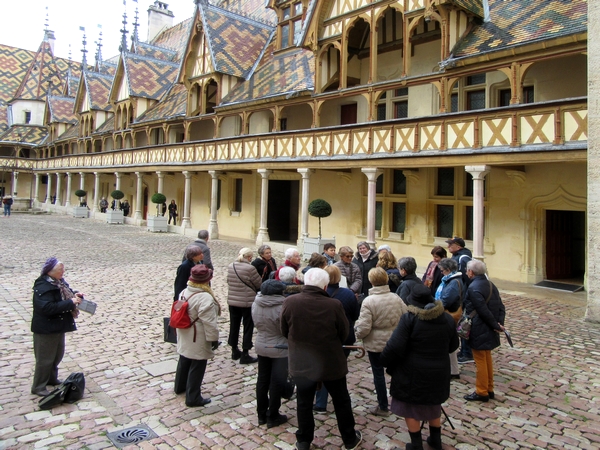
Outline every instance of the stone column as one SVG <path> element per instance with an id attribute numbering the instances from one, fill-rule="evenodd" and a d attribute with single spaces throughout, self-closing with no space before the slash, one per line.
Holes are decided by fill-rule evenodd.
<path id="1" fill-rule="evenodd" d="M 52 181 L 51 183 L 52 178 L 52 174 L 48 173 L 47 176 L 47 187 L 45 203 L 47 204 L 51 204 L 51 197 Z"/>
<path id="2" fill-rule="evenodd" d="M 100 178 L 101 174 L 98 172 L 94 172 L 95 177 L 94 182 L 94 201 L 93 199 L 94 204 L 92 210 L 92 212 L 99 212 L 99 202 L 100 196 L 99 192 L 100 188 Z"/>
<path id="3" fill-rule="evenodd" d="M 597 249 L 600 244 L 600 105 L 597 100 L 600 96 L 600 41 L 592 38 L 588 43 L 588 100 L 588 123 L 587 194 L 587 230 L 586 273 L 587 307 L 585 321 L 600 322 L 600 254 Z M 598 35 L 600 31 L 600 2 L 591 0 L 588 4 L 588 31 L 590 36 Z"/>
<path id="4" fill-rule="evenodd" d="M 60 206 L 61 202 L 60 204 L 61 187 L 62 189 L 61 182 L 61 173 L 57 173 L 56 176 L 57 180 L 56 181 L 56 192 L 55 205 L 56 205 Z"/>
<path id="5" fill-rule="evenodd" d="M 302 192 L 301 215 L 301 238 L 304 243 L 304 239 L 308 237 L 308 226 L 309 216 L 308 211 L 309 199 L 310 181 L 310 177 L 314 172 L 314 170 L 305 168 L 297 169 L 297 171 L 302 175 Z"/>
<path id="6" fill-rule="evenodd" d="M 10 194 L 14 197 L 16 197 L 18 192 L 17 190 L 18 184 L 18 177 L 19 173 L 18 171 L 14 171 L 12 174 L 12 194 Z"/>
<path id="7" fill-rule="evenodd" d="M 35 173 L 35 178 L 34 197 L 34 202 L 39 202 L 39 191 L 40 179 L 40 175 L 39 173 Z"/>
<path id="8" fill-rule="evenodd" d="M 484 182 L 485 176 L 489 173 L 490 169 L 488 166 L 481 165 L 483 166 L 466 166 L 465 170 L 473 176 L 473 248 L 472 250 L 474 258 L 482 260 L 484 259 L 484 247 L 483 243 L 484 233 Z"/>
<path id="9" fill-rule="evenodd" d="M 211 213 L 211 217 L 209 225 L 209 235 L 211 239 L 219 239 L 218 223 L 217 218 L 218 209 L 217 211 L 218 189 L 218 178 L 221 172 L 217 171 L 208 171 L 212 179 L 211 194 L 211 205 L 210 209 Z"/>
<path id="10" fill-rule="evenodd" d="M 184 189 L 184 204 L 183 217 L 181 223 L 182 228 L 191 228 L 190 214 L 191 196 L 191 179 L 192 173 L 188 171 L 182 171 L 185 178 Z"/>
<path id="11" fill-rule="evenodd" d="M 260 225 L 256 240 L 256 245 L 261 245 L 265 242 L 269 241 L 270 239 L 268 232 L 267 222 L 268 214 L 268 182 L 269 176 L 272 172 L 271 170 L 263 169 L 258 169 L 257 171 L 261 177 L 261 198 Z"/>
<path id="12" fill-rule="evenodd" d="M 143 183 L 143 173 L 139 172 L 135 172 L 137 177 L 136 196 L 136 203 L 135 207 L 136 207 L 133 217 L 136 220 L 142 220 L 142 205 Z"/>
<path id="13" fill-rule="evenodd" d="M 67 181 L 66 194 L 66 198 L 65 207 L 70 207 L 71 205 L 70 200 L 71 196 L 72 184 L 72 174 L 71 172 L 67 172 Z"/>
<path id="14" fill-rule="evenodd" d="M 87 175 L 83 172 L 80 172 L 80 190 L 85 190 L 85 175 Z M 86 203 L 87 201 L 87 195 L 86 197 Z"/>
<path id="15" fill-rule="evenodd" d="M 158 193 L 164 194 L 163 189 L 164 191 L 164 173 L 160 171 L 156 172 L 158 177 L 157 192 Z M 163 205 L 159 205 L 161 215 L 165 213 L 166 212 L 161 209 L 163 209 Z"/>
<path id="16" fill-rule="evenodd" d="M 115 190 L 121 190 L 121 181 L 122 173 L 118 172 L 115 172 L 116 181 L 115 184 Z"/>
<path id="17" fill-rule="evenodd" d="M 376 203 L 376 182 L 378 177 L 382 172 L 376 168 L 364 168 L 360 170 L 367 177 L 368 181 L 367 215 L 367 242 L 373 249 L 375 246 L 375 225 Z"/>

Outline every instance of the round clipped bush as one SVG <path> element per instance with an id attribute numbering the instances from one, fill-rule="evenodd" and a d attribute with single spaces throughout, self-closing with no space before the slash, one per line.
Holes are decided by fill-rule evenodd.
<path id="1" fill-rule="evenodd" d="M 308 211 L 310 215 L 319 219 L 319 239 L 321 236 L 321 218 L 327 217 L 331 215 L 332 211 L 331 205 L 326 201 L 322 199 L 315 199 L 310 203 L 308 207 Z"/>
<path id="2" fill-rule="evenodd" d="M 122 199 L 125 195 L 122 191 L 118 190 L 114 190 L 111 194 L 111 197 L 116 200 L 118 200 Z"/>
<path id="3" fill-rule="evenodd" d="M 82 189 L 75 191 L 75 195 L 79 198 L 84 197 L 88 194 L 87 193 L 85 190 L 80 190 Z"/>
<path id="4" fill-rule="evenodd" d="M 161 204 L 166 202 L 166 196 L 160 193 L 154 193 L 151 198 L 151 202 L 157 204 Z"/>

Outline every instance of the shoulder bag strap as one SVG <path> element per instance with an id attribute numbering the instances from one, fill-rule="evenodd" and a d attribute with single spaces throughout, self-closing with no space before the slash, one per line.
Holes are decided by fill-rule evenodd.
<path id="1" fill-rule="evenodd" d="M 235 267 L 235 263 L 232 264 L 234 271 L 239 280 L 253 291 L 256 293 L 258 291 L 252 286 L 251 286 L 242 279 L 237 272 L 236 268 Z"/>
<path id="2" fill-rule="evenodd" d="M 491 298 L 491 297 L 493 290 L 493 286 L 491 281 L 489 279 L 490 291 L 489 296 L 488 294 L 485 304 L 486 302 L 486 306 Z M 475 309 L 468 317 L 472 319 L 476 314 L 477 316 L 477 312 Z"/>

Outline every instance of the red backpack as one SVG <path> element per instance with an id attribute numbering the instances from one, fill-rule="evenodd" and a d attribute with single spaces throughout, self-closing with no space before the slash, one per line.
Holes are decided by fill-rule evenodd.
<path id="1" fill-rule="evenodd" d="M 188 313 L 188 300 L 182 295 L 179 300 L 173 302 L 169 325 L 173 328 L 180 329 L 185 329 L 189 328 L 194 324 L 194 338 L 193 342 L 196 342 L 196 331 L 195 322 L 199 319 L 197 318 L 192 322 Z M 189 297 L 191 299 L 196 293 Z"/>

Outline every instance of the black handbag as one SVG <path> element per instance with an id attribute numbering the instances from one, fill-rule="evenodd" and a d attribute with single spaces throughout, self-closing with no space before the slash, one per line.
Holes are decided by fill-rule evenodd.
<path id="1" fill-rule="evenodd" d="M 83 373 L 79 372 L 74 372 L 62 383 L 69 387 L 64 398 L 64 402 L 69 403 L 73 403 L 79 400 L 83 397 L 85 388 L 85 378 Z"/>
<path id="2" fill-rule="evenodd" d="M 171 317 L 164 317 L 163 319 L 164 331 L 164 342 L 173 343 L 177 344 L 177 338 L 176 329 L 172 327 L 169 326 L 170 318 Z"/>
<path id="3" fill-rule="evenodd" d="M 39 403 L 40 409 L 44 410 L 48 410 L 60 405 L 64 403 L 65 395 L 69 388 L 64 383 L 60 385 L 47 395 L 42 398 Z"/>
<path id="4" fill-rule="evenodd" d="M 295 383 L 293 379 L 289 374 L 288 377 L 285 383 L 284 382 L 283 390 L 281 396 L 283 398 L 289 400 L 293 396 L 295 389 Z"/>

